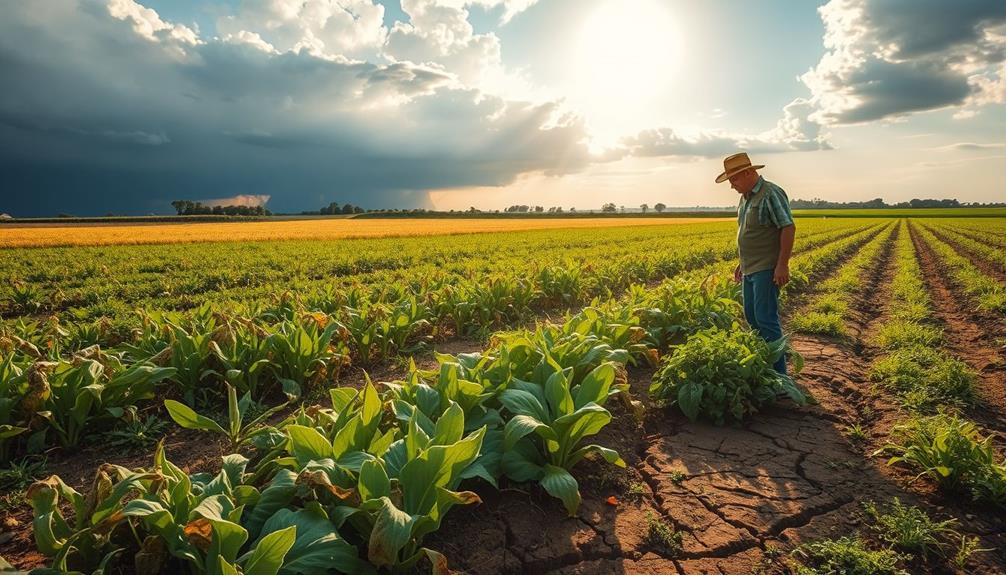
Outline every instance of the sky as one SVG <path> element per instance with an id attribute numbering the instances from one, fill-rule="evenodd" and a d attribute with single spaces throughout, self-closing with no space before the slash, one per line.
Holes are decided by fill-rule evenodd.
<path id="1" fill-rule="evenodd" d="M 1006 3 L 1001 0 L 757 0 L 36 0 L 0 0 L 0 211 L 20 216 L 172 213 L 171 200 L 185 199 L 213 204 L 264 204 L 276 213 L 314 210 L 333 201 L 371 208 L 500 209 L 517 204 L 599 209 L 601 205 L 734 206 L 736 192 L 714 182 L 726 155 L 745 150 L 793 198 L 845 201 L 953 197 L 963 201 L 1006 201 L 1002 177 L 1006 159 Z"/>

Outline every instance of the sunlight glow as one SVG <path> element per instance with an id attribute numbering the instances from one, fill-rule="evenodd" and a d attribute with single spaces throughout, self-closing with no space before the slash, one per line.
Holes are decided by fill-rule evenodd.
<path id="1" fill-rule="evenodd" d="M 586 19 L 580 31 L 571 57 L 575 75 L 576 93 L 571 99 L 585 116 L 593 133 L 595 146 L 611 145 L 619 138 L 643 128 L 659 106 L 671 105 L 667 100 L 668 88 L 672 85 L 681 55 L 681 37 L 667 8 L 658 0 L 604 0 Z"/>

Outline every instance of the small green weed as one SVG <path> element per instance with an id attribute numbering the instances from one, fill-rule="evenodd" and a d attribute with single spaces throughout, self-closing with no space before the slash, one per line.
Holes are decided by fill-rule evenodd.
<path id="1" fill-rule="evenodd" d="M 646 515 L 647 527 L 647 532 L 646 543 L 665 556 L 674 556 L 680 553 L 682 548 L 682 538 L 681 533 L 677 531 L 670 525 L 656 516 L 651 512 L 647 511 Z"/>
<path id="2" fill-rule="evenodd" d="M 643 498 L 646 494 L 646 488 L 644 484 L 639 482 L 631 482 L 628 487 L 625 491 L 626 498 L 638 500 Z"/>
<path id="3" fill-rule="evenodd" d="M 143 419 L 137 419 L 126 423 L 118 429 L 103 433 L 103 444 L 129 451 L 137 451 L 144 450 L 156 444 L 163 435 L 168 423 L 154 415 Z"/>
<path id="4" fill-rule="evenodd" d="M 869 436 L 869 432 L 859 423 L 855 423 L 846 427 L 846 433 L 851 441 L 856 442 L 865 442 Z"/>
<path id="5" fill-rule="evenodd" d="M 950 535 L 957 535 L 952 527 L 957 520 L 935 521 L 923 510 L 914 506 L 902 504 L 899 498 L 894 498 L 891 504 L 883 511 L 872 502 L 864 503 L 864 509 L 875 522 L 873 527 L 879 538 L 903 550 L 921 554 L 925 558 L 932 549 L 939 551 L 944 544 L 943 539 Z"/>
<path id="6" fill-rule="evenodd" d="M 847 536 L 837 539 L 830 539 L 813 542 L 802 545 L 793 552 L 805 565 L 796 565 L 796 574 L 804 575 L 909 575 L 898 567 L 899 562 L 908 558 L 890 549 L 874 550 L 867 548 L 863 540 L 858 537 Z"/>

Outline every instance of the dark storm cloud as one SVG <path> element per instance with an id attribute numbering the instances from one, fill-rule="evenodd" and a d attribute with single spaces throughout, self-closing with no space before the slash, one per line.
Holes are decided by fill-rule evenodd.
<path id="1" fill-rule="evenodd" d="M 0 107 L 0 211 L 26 216 L 67 212 L 81 214 L 167 212 L 171 199 L 271 195 L 269 207 L 280 212 L 313 209 L 334 200 L 372 207 L 427 205 L 426 190 L 478 185 L 504 185 L 526 170 L 565 173 L 583 168 L 587 161 L 583 124 L 572 118 L 559 118 L 556 105 L 513 102 L 458 87 L 444 70 L 402 62 L 384 65 L 290 52 L 281 53 L 234 41 L 200 40 L 192 31 L 166 23 L 122 0 L 112 13 L 103 1 L 50 0 L 45 3 L 7 3 L 0 24 L 0 77 L 5 78 Z"/>
<path id="2" fill-rule="evenodd" d="M 926 62 L 891 63 L 881 60 L 872 60 L 850 74 L 846 83 L 860 100 L 858 105 L 831 115 L 832 120 L 841 123 L 862 123 L 902 114 L 962 104 L 971 93 L 971 88 L 965 76 L 945 69 L 937 64 Z"/>
<path id="3" fill-rule="evenodd" d="M 925 55 L 944 52 L 950 49 L 966 46 L 975 47 L 985 42 L 984 31 L 987 27 L 1006 22 L 1006 2 L 1000 0 L 884 0 L 867 2 L 865 14 L 867 25 L 871 26 L 880 42 L 895 46 L 894 55 L 900 59 L 916 58 Z M 1001 50 L 993 50 L 992 54 L 998 53 L 998 59 L 1003 58 Z"/>
<path id="4" fill-rule="evenodd" d="M 1006 3 L 1002 0 L 833 0 L 820 9 L 826 28 L 824 41 L 827 51 L 817 66 L 801 78 L 813 93 L 813 101 L 820 111 L 813 118 L 826 123 L 851 124 L 874 121 L 923 111 L 962 106 L 975 107 L 992 103 L 1001 103 L 1006 93 L 1003 62 L 1006 57 Z"/>

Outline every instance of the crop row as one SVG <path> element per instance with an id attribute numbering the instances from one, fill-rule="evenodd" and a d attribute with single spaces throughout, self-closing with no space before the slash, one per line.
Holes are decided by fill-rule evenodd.
<path id="1" fill-rule="evenodd" d="M 1006 313 L 1006 286 L 984 273 L 967 259 L 956 252 L 953 247 L 935 236 L 930 230 L 920 225 L 914 227 L 921 238 L 933 251 L 942 264 L 946 267 L 953 282 L 963 290 L 967 296 L 973 299 L 979 309 L 1002 313 Z"/>
<path id="2" fill-rule="evenodd" d="M 89 317 L 117 303 L 148 309 L 180 309 L 196 307 L 207 301 L 262 299 L 282 286 L 301 294 L 318 287 L 335 286 L 341 290 L 354 285 L 369 287 L 408 278 L 414 281 L 432 277 L 487 277 L 519 261 L 526 269 L 570 261 L 602 261 L 598 247 L 606 244 L 613 259 L 619 259 L 646 244 L 663 249 L 676 240 L 718 237 L 730 239 L 730 228 L 721 224 L 699 224 L 648 229 L 602 230 L 576 237 L 558 230 L 520 234 L 483 234 L 427 238 L 348 240 L 339 242 L 256 242 L 11 250 L 0 252 L 13 283 L 33 287 L 42 295 L 37 300 L 46 312 L 70 309 Z M 12 289 L 4 300 L 15 296 Z"/>
<path id="3" fill-rule="evenodd" d="M 978 376 L 967 364 L 946 352 L 942 329 L 934 321 L 931 302 L 910 235 L 906 230 L 899 238 L 895 250 L 896 273 L 892 285 L 891 318 L 878 333 L 877 342 L 887 353 L 876 360 L 871 367 L 870 376 L 879 386 L 896 394 L 910 415 L 893 427 L 889 442 L 876 452 L 890 454 L 889 464 L 900 464 L 911 468 L 921 476 L 928 476 L 950 493 L 963 493 L 977 500 L 1006 508 L 1006 461 L 997 461 L 991 436 L 984 436 L 975 424 L 958 414 L 960 409 L 975 404 Z"/>
<path id="4" fill-rule="evenodd" d="M 975 399 L 976 374 L 962 362 L 948 356 L 940 350 L 944 342 L 942 329 L 936 324 L 928 291 L 922 279 L 922 272 L 909 231 L 903 228 L 895 246 L 895 273 L 891 284 L 890 319 L 877 331 L 875 343 L 888 353 L 874 362 L 871 372 L 871 379 L 898 396 L 903 405 L 915 411 L 931 412 L 938 407 L 972 405 Z"/>
<path id="5" fill-rule="evenodd" d="M 979 240 L 973 234 L 942 226 L 928 226 L 932 232 L 936 232 L 939 238 L 943 240 L 949 240 L 959 245 L 979 259 L 992 265 L 1002 271 L 1006 271 L 1006 254 L 1003 249 L 1006 245 L 1006 239 L 1002 242 L 990 241 L 984 237 Z"/>
<path id="6" fill-rule="evenodd" d="M 350 240 L 339 242 L 275 242 L 14 250 L 0 250 L 0 267 L 12 281 L 0 286 L 0 313 L 7 316 L 62 313 L 63 318 L 90 319 L 105 317 L 114 322 L 129 323 L 134 310 L 191 310 L 209 301 L 225 311 L 249 315 L 244 309 L 271 304 L 276 294 L 289 291 L 304 299 L 330 299 L 332 293 L 358 292 L 375 304 L 390 297 L 382 294 L 384 286 L 402 286 L 415 295 L 466 282 L 485 284 L 496 278 L 533 278 L 557 268 L 580 269 L 585 292 L 602 296 L 609 280 L 622 281 L 627 274 L 636 281 L 659 280 L 667 259 L 698 244 L 726 256 L 734 254 L 732 227 L 722 224 L 694 224 L 613 230 L 603 229 L 574 237 L 561 230 L 515 234 L 483 234 L 429 238 Z M 814 222 L 811 232 L 825 233 L 862 224 Z"/>
<path id="7" fill-rule="evenodd" d="M 863 287 L 863 277 L 871 265 L 876 263 L 885 247 L 898 227 L 892 223 L 866 245 L 831 277 L 814 290 L 814 296 L 799 313 L 793 315 L 790 326 L 793 331 L 841 336 L 845 335 L 845 321 L 848 314 L 850 304 Z"/>

